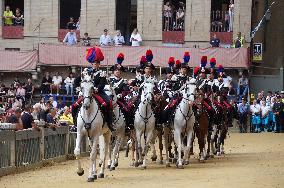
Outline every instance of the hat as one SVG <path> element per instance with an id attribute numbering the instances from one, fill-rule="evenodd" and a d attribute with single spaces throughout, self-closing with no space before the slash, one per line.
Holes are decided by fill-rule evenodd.
<path id="1" fill-rule="evenodd" d="M 174 69 L 175 61 L 174 57 L 170 57 L 168 61 L 168 67 L 166 69 L 166 74 L 174 74 Z"/>
<path id="2" fill-rule="evenodd" d="M 124 66 L 123 68 L 122 63 L 124 60 L 124 54 L 123 53 L 119 53 L 117 57 L 117 63 L 110 68 L 111 72 L 112 71 L 118 70 L 125 71 Z"/>
<path id="3" fill-rule="evenodd" d="M 144 70 L 146 67 L 150 67 L 153 71 L 155 68 L 155 67 L 152 63 L 153 58 L 153 54 L 151 50 L 150 49 L 146 51 L 146 61 L 148 62 L 144 63 Z"/>
<path id="4" fill-rule="evenodd" d="M 210 68 L 213 69 L 215 68 L 216 64 L 216 59 L 215 58 L 211 58 L 210 61 Z"/>
<path id="5" fill-rule="evenodd" d="M 92 64 L 96 62 L 99 63 L 104 60 L 104 56 L 100 48 L 94 47 L 92 48 L 87 49 L 87 53 L 86 58 L 87 61 Z"/>
<path id="6" fill-rule="evenodd" d="M 181 64 L 181 68 L 187 68 L 188 69 L 189 68 L 188 65 L 190 59 L 190 55 L 189 52 L 185 52 L 184 55 L 183 60 L 184 58 L 184 62 L 182 63 Z"/>
<path id="7" fill-rule="evenodd" d="M 200 66 L 200 73 L 205 73 L 206 74 L 208 72 L 206 68 L 207 62 L 207 56 L 202 56 Z"/>
<path id="8" fill-rule="evenodd" d="M 222 65 L 219 65 L 218 67 L 218 71 L 219 75 L 220 73 L 224 73 L 224 69 Z"/>
<path id="9" fill-rule="evenodd" d="M 181 61 L 180 60 L 176 60 L 175 64 L 175 68 L 178 69 L 182 68 L 181 67 Z"/>
<path id="10" fill-rule="evenodd" d="M 199 67 L 195 67 L 193 71 L 193 75 L 195 79 L 196 78 L 199 72 L 200 68 Z"/>
<path id="11" fill-rule="evenodd" d="M 104 32 L 108 32 L 108 29 L 104 29 Z"/>

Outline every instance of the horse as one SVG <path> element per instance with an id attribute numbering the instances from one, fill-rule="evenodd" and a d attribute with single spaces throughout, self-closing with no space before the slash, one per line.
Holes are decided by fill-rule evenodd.
<path id="1" fill-rule="evenodd" d="M 117 102 L 118 99 L 116 94 L 112 86 L 106 84 L 105 89 L 106 94 L 110 96 L 112 100 L 114 117 L 114 122 L 113 122 L 115 130 L 114 135 L 115 133 L 114 140 L 114 145 L 113 152 L 109 151 L 109 157 L 108 168 L 111 170 L 116 170 L 114 169 L 118 166 L 119 150 L 125 136 L 125 127 L 126 125 L 125 118 Z M 112 157 L 113 155 L 113 159 Z"/>
<path id="2" fill-rule="evenodd" d="M 89 173 L 87 181 L 89 182 L 93 182 L 97 178 L 96 159 L 97 157 L 97 146 L 99 138 L 104 132 L 104 145 L 100 144 L 100 147 L 106 147 L 104 157 L 105 159 L 108 144 L 109 145 L 110 140 L 110 136 L 109 131 L 104 128 L 104 122 L 102 113 L 98 105 L 93 96 L 94 84 L 93 86 L 92 76 L 86 74 L 82 74 L 81 89 L 82 96 L 83 98 L 82 105 L 79 112 L 77 120 L 77 135 L 75 148 L 74 153 L 78 163 L 77 169 L 77 173 L 80 177 L 84 174 L 84 170 L 81 166 L 80 157 L 80 149 L 82 137 L 87 134 L 91 150 L 90 155 L 90 162 L 91 160 L 90 166 Z M 100 172 L 98 178 L 104 178 L 104 170 L 105 166 L 103 161 Z"/>
<path id="3" fill-rule="evenodd" d="M 177 146 L 178 152 L 177 168 L 183 168 L 182 151 L 182 147 L 183 147 L 184 151 L 184 154 L 185 164 L 189 164 L 189 153 L 190 149 L 192 146 L 192 142 L 194 123 L 195 119 L 191 103 L 193 102 L 195 98 L 196 84 L 196 79 L 192 78 L 190 78 L 188 82 L 183 85 L 183 88 L 181 88 L 182 99 L 175 111 L 174 122 L 173 121 L 174 129 L 174 139 Z M 183 135 L 187 137 L 187 143 L 184 147 L 182 146 L 183 142 Z"/>
<path id="4" fill-rule="evenodd" d="M 142 84 L 141 85 L 140 89 L 142 90 L 140 103 L 135 113 L 134 126 L 135 127 L 137 144 L 136 145 L 136 152 L 138 152 L 138 156 L 136 156 L 135 161 L 135 166 L 139 166 L 138 165 L 143 159 L 143 162 L 141 166 L 145 170 L 147 166 L 146 163 L 147 159 L 148 147 L 153 138 L 153 134 L 155 127 L 155 120 L 154 113 L 151 106 L 154 96 L 154 80 L 148 79 Z M 142 154 L 142 134 L 145 142 L 143 152 L 143 157 Z"/>

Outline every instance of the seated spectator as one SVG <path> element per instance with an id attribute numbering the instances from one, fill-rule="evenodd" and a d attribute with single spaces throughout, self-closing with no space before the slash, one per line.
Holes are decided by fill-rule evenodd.
<path id="1" fill-rule="evenodd" d="M 213 47 L 219 47 L 220 45 L 220 40 L 218 39 L 216 34 L 213 34 L 213 37 L 210 42 L 212 48 Z"/>
<path id="2" fill-rule="evenodd" d="M 50 96 L 49 101 L 52 105 L 53 108 L 57 108 L 58 105 L 57 100 L 56 102 L 52 96 L 51 98 Z"/>
<path id="3" fill-rule="evenodd" d="M 138 32 L 138 30 L 139 29 L 135 28 L 132 33 L 130 39 L 131 44 L 132 42 L 132 46 L 140 46 L 142 42 L 142 40 L 141 36 Z"/>
<path id="4" fill-rule="evenodd" d="M 63 40 L 63 43 L 70 46 L 78 44 L 77 43 L 77 39 L 76 34 L 73 29 L 70 29 L 69 31 L 65 36 Z"/>
<path id="5" fill-rule="evenodd" d="M 40 118 L 41 104 L 40 103 L 36 103 L 33 107 L 33 110 L 31 114 L 33 118 L 33 120 L 38 120 L 39 122 Z"/>
<path id="6" fill-rule="evenodd" d="M 57 110 L 55 108 L 51 108 L 50 111 L 51 112 L 47 114 L 47 119 L 46 123 L 47 123 L 49 128 L 55 128 L 59 126 L 58 120 L 56 116 L 57 114 Z"/>
<path id="7" fill-rule="evenodd" d="M 237 91 L 237 95 L 241 97 L 247 95 L 248 91 L 248 79 L 245 75 L 244 72 L 241 77 L 242 78 L 239 78 Z"/>
<path id="8" fill-rule="evenodd" d="M 19 84 L 17 87 L 16 94 L 16 98 L 19 100 L 21 100 L 23 107 L 25 104 L 25 98 L 26 92 L 24 88 L 23 89 L 22 84 Z"/>
<path id="9" fill-rule="evenodd" d="M 176 14 L 176 23 L 177 27 L 176 29 L 180 31 L 183 31 L 184 29 L 184 17 L 185 15 L 183 10 L 181 9 L 183 8 L 179 8 Z"/>
<path id="10" fill-rule="evenodd" d="M 14 110 L 18 108 L 22 108 L 23 104 L 22 105 L 22 100 L 20 100 L 16 98 L 13 100 L 12 107 L 13 111 Z"/>
<path id="11" fill-rule="evenodd" d="M 108 30 L 106 29 L 104 29 L 104 33 L 101 35 L 100 40 L 100 45 L 103 46 L 108 46 L 112 45 L 112 41 L 110 35 L 108 35 Z"/>
<path id="12" fill-rule="evenodd" d="M 20 81 L 17 75 L 14 79 L 13 83 L 13 87 L 15 87 L 20 84 L 22 83 Z"/>
<path id="13" fill-rule="evenodd" d="M 121 34 L 120 30 L 118 30 L 117 29 L 116 34 L 113 39 L 114 41 L 114 45 L 117 46 L 121 46 L 126 43 L 125 42 L 124 38 Z"/>
<path id="14" fill-rule="evenodd" d="M 74 125 L 73 118 L 70 112 L 70 110 L 66 105 L 64 108 L 64 112 L 63 113 L 60 117 L 61 122 L 62 121 L 64 121 L 68 122 L 68 125 Z"/>
<path id="15" fill-rule="evenodd" d="M 54 88 L 56 91 L 58 96 L 59 94 L 59 90 L 61 86 L 62 82 L 62 78 L 59 74 L 59 72 L 56 72 L 52 79 L 53 84 L 52 82 L 51 87 L 51 93 L 52 95 Z"/>
<path id="16" fill-rule="evenodd" d="M 233 46 L 235 48 L 239 48 L 243 47 L 244 43 L 244 38 L 245 37 L 241 36 L 241 32 L 238 32 L 237 37 L 234 41 Z"/>
<path id="17" fill-rule="evenodd" d="M 58 97 L 57 100 L 57 107 L 56 108 L 60 110 L 64 108 L 66 105 L 64 101 L 63 101 L 61 97 Z"/>
<path id="18" fill-rule="evenodd" d="M 18 8 L 17 7 L 15 15 L 13 16 L 14 20 L 14 25 L 17 26 L 23 26 L 24 24 L 24 18 L 22 14 L 21 13 L 20 9 Z"/>
<path id="19" fill-rule="evenodd" d="M 71 17 L 70 16 L 69 21 L 66 26 L 66 29 L 73 30 L 76 28 L 76 23 L 75 25 L 74 19 L 75 18 Z"/>
<path id="20" fill-rule="evenodd" d="M 88 35 L 88 33 L 84 33 L 84 36 L 82 40 L 83 40 L 83 46 L 90 46 L 91 44 L 91 39 Z"/>
<path id="21" fill-rule="evenodd" d="M 47 101 L 44 108 L 41 108 L 40 112 L 39 113 L 40 121 L 44 121 L 47 122 L 47 115 L 50 111 L 50 110 L 52 107 L 52 103 L 49 101 Z"/>
<path id="22" fill-rule="evenodd" d="M 74 90 L 73 85 L 74 87 L 74 83 L 75 77 L 74 79 L 73 73 L 70 73 L 69 75 L 64 81 L 67 94 L 68 96 L 69 94 L 73 96 L 73 92 Z"/>
<path id="23" fill-rule="evenodd" d="M 6 95 L 5 86 L 4 84 L 1 84 L 0 91 L 0 96 Z"/>
<path id="24" fill-rule="evenodd" d="M 213 22 L 211 24 L 213 27 L 213 31 L 218 31 L 218 32 L 222 31 L 223 24 L 222 21 L 221 15 L 221 11 L 217 10 L 215 13 L 215 15 L 213 19 Z"/>
<path id="25" fill-rule="evenodd" d="M 16 125 L 16 130 L 22 130 L 23 128 L 23 124 L 21 119 L 21 115 L 22 111 L 21 108 L 16 108 L 13 114 L 8 118 L 7 123 L 17 124 Z"/>
<path id="26" fill-rule="evenodd" d="M 27 84 L 25 86 L 26 94 L 25 98 L 26 96 L 26 100 L 32 99 L 32 98 L 34 91 L 34 87 L 31 79 L 29 77 Z"/>
<path id="27" fill-rule="evenodd" d="M 32 106 L 28 105 L 24 108 L 23 114 L 22 112 L 21 118 L 23 125 L 23 129 L 27 129 L 35 127 L 34 120 L 33 121 L 33 116 L 31 114 L 31 107 Z"/>
<path id="28" fill-rule="evenodd" d="M 42 94 L 46 94 L 50 93 L 51 83 L 52 85 L 52 79 L 49 74 L 49 72 L 46 72 L 45 75 L 42 80 L 41 88 L 41 92 Z"/>
<path id="29" fill-rule="evenodd" d="M 5 26 L 12 26 L 13 24 L 13 13 L 10 9 L 10 6 L 6 6 L 6 10 L 5 10 L 3 15 L 4 23 Z"/>

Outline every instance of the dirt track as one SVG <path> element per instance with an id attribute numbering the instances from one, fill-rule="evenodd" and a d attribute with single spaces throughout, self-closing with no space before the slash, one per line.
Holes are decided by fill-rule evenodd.
<path id="1" fill-rule="evenodd" d="M 191 158 L 190 165 L 181 170 L 177 169 L 173 165 L 169 168 L 151 163 L 147 170 L 142 170 L 129 167 L 129 161 L 122 153 L 119 168 L 113 172 L 106 171 L 106 178 L 97 180 L 93 183 L 86 183 L 87 173 L 82 177 L 77 176 L 75 172 L 76 170 L 75 161 L 70 161 L 28 172 L 2 177 L 0 180 L 0 188 L 57 188 L 81 188 L 98 187 L 102 188 L 107 187 L 124 187 L 146 188 L 169 187 L 173 188 L 178 187 L 198 187 L 202 188 L 209 187 L 224 188 L 222 187 L 237 188 L 248 188 L 255 187 L 260 188 L 265 187 L 284 188 L 284 134 L 239 134 L 230 134 L 225 147 L 226 155 L 209 160 L 204 163 L 199 163 L 196 158 Z M 83 160 L 83 166 L 86 173 L 88 170 L 88 162 L 87 158 Z"/>

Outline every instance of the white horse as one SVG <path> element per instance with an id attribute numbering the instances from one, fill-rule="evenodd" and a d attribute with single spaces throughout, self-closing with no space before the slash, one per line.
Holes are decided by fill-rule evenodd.
<path id="1" fill-rule="evenodd" d="M 100 135 L 108 131 L 104 131 L 103 125 L 104 123 L 103 116 L 96 101 L 94 100 L 93 95 L 94 86 L 91 75 L 86 74 L 82 74 L 81 90 L 83 99 L 82 106 L 80 109 L 77 120 L 77 132 L 76 145 L 74 151 L 74 153 L 78 162 L 78 166 L 77 173 L 80 177 L 84 174 L 84 170 L 81 166 L 80 157 L 80 149 L 82 137 L 86 134 L 89 138 L 91 150 L 90 157 L 91 162 L 89 171 L 88 182 L 93 182 L 97 177 L 96 161 L 97 153 L 97 146 Z M 106 148 L 109 144 L 110 140 L 110 135 L 105 133 L 105 142 Z M 103 164 L 100 171 L 99 178 L 104 178 L 104 171 L 105 165 Z"/>
<path id="2" fill-rule="evenodd" d="M 115 166 L 116 168 L 118 166 L 119 150 L 124 138 L 125 134 L 125 127 L 126 125 L 125 118 L 120 108 L 117 103 L 117 96 L 114 90 L 110 85 L 106 85 L 105 88 L 105 90 L 106 94 L 110 96 L 112 100 L 114 117 L 114 122 L 113 122 L 115 130 L 114 134 L 115 138 L 113 152 L 109 151 L 109 157 L 108 166 L 110 169 L 111 170 L 115 170 Z M 113 160 L 112 158 L 113 156 Z"/>
<path id="3" fill-rule="evenodd" d="M 147 165 L 146 165 L 148 149 L 149 145 L 152 140 L 155 127 L 155 119 L 154 114 L 152 110 L 151 104 L 153 100 L 154 94 L 154 80 L 148 80 L 142 84 L 140 89 L 142 89 L 141 98 L 141 100 L 137 110 L 135 114 L 134 126 L 136 131 L 137 146 L 136 149 L 138 152 L 138 157 L 135 158 L 135 166 L 139 166 L 137 165 L 143 160 L 142 166 L 141 167 L 145 169 Z M 142 136 L 143 136 L 145 144 L 144 143 L 143 155 L 142 152 Z"/>
<path id="4" fill-rule="evenodd" d="M 181 155 L 182 149 L 184 149 L 184 154 L 185 164 L 189 164 L 189 153 L 191 146 L 192 148 L 192 143 L 193 131 L 195 119 L 191 104 L 194 100 L 194 98 L 196 87 L 196 80 L 192 77 L 183 87 L 181 91 L 182 95 L 182 99 L 180 103 L 177 107 L 175 111 L 174 122 L 174 139 L 176 144 L 178 148 L 178 154 L 177 167 L 179 168 L 183 168 L 183 161 Z M 187 136 L 187 145 L 183 147 L 183 140 L 182 133 L 184 133 L 184 136 Z M 166 161 L 167 165 L 168 161 Z"/>

